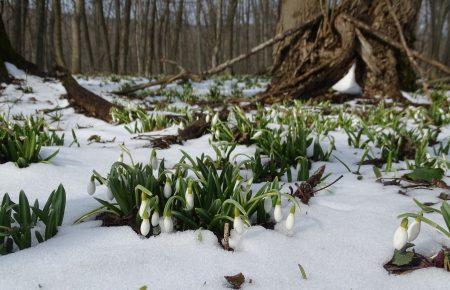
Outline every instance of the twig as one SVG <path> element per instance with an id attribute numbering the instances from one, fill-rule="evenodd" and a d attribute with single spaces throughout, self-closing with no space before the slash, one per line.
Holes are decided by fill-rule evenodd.
<path id="1" fill-rule="evenodd" d="M 69 106 L 71 105 L 66 105 L 68 106 L 60 107 L 58 106 L 54 108 L 50 109 L 42 109 L 38 111 L 40 111 L 45 114 L 51 113 L 57 111 L 63 110 L 71 107 Z"/>
<path id="2" fill-rule="evenodd" d="M 311 195 L 313 195 L 313 194 L 323 190 L 331 186 L 337 182 L 342 178 L 343 178 L 343 175 L 340 176 L 335 180 L 331 183 L 319 189 L 315 190 L 311 192 Z"/>
<path id="3" fill-rule="evenodd" d="M 383 42 L 391 46 L 400 50 L 405 50 L 402 44 L 394 40 L 383 33 L 358 20 L 351 16 L 344 13 L 345 14 L 341 14 L 344 19 L 352 23 L 357 27 L 365 31 L 378 39 Z M 449 67 L 438 61 L 428 58 L 422 54 L 414 50 L 410 50 L 413 57 L 427 63 L 448 74 L 450 74 L 450 67 Z"/>
<path id="4" fill-rule="evenodd" d="M 224 237 L 222 243 L 225 250 L 229 250 L 229 239 L 230 227 L 229 223 L 225 223 L 224 228 Z"/>

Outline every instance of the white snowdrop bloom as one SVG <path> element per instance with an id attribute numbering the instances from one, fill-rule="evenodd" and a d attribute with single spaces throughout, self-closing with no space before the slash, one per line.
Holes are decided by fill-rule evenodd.
<path id="1" fill-rule="evenodd" d="M 409 226 L 407 231 L 408 237 L 408 242 L 411 242 L 415 240 L 418 236 L 420 232 L 421 227 L 421 223 L 420 220 L 415 219 Z"/>
<path id="2" fill-rule="evenodd" d="M 184 130 L 185 128 L 185 126 L 183 122 L 180 122 L 179 126 L 181 130 Z"/>
<path id="3" fill-rule="evenodd" d="M 285 225 L 287 230 L 290 231 L 292 230 L 294 225 L 295 219 L 295 206 L 292 206 L 290 210 L 290 212 L 287 218 L 286 219 Z"/>
<path id="4" fill-rule="evenodd" d="M 408 240 L 408 235 L 407 230 L 408 226 L 408 222 L 407 218 L 404 218 L 401 223 L 401 224 L 397 229 L 394 234 L 393 243 L 394 248 L 398 250 L 401 250 L 406 244 Z"/>
<path id="5" fill-rule="evenodd" d="M 176 182 L 175 189 L 176 192 L 179 192 L 181 189 L 181 180 L 179 177 Z"/>
<path id="6" fill-rule="evenodd" d="M 88 184 L 87 188 L 87 192 L 89 195 L 93 195 L 94 194 L 96 190 L 96 186 L 94 180 L 90 180 L 90 182 Z"/>
<path id="7" fill-rule="evenodd" d="M 272 199 L 270 197 L 266 197 L 264 200 L 264 208 L 265 212 L 269 213 L 271 211 L 272 207 Z"/>
<path id="8" fill-rule="evenodd" d="M 139 212 L 138 212 L 140 217 L 143 218 L 144 218 L 144 214 L 146 213 L 149 203 L 149 200 L 147 199 L 143 199 L 145 200 L 142 200 L 139 210 Z"/>
<path id="9" fill-rule="evenodd" d="M 107 186 L 107 191 L 106 193 L 107 199 L 112 200 L 114 199 L 114 197 L 109 186 Z"/>
<path id="10" fill-rule="evenodd" d="M 169 198 L 172 194 L 172 189 L 171 184 L 169 180 L 170 179 L 167 179 L 164 187 L 164 196 L 165 198 Z"/>
<path id="11" fill-rule="evenodd" d="M 165 232 L 169 233 L 173 231 L 173 221 L 171 217 L 172 216 L 165 216 L 163 220 L 164 228 L 164 232 Z"/>
<path id="12" fill-rule="evenodd" d="M 152 226 L 156 227 L 160 223 L 160 219 L 159 212 L 155 211 L 154 211 L 151 217 L 151 222 Z"/>
<path id="13" fill-rule="evenodd" d="M 274 214 L 274 218 L 277 223 L 281 222 L 281 221 L 283 217 L 281 207 L 281 201 L 278 201 L 276 205 L 275 204 Z"/>
<path id="14" fill-rule="evenodd" d="M 218 113 L 216 113 L 213 118 L 211 124 L 213 126 L 214 126 L 218 123 L 219 119 L 219 117 Z"/>
<path id="15" fill-rule="evenodd" d="M 238 234 L 242 234 L 245 228 L 244 223 L 241 217 L 242 216 L 235 216 L 233 223 L 233 227 Z"/>
<path id="16" fill-rule="evenodd" d="M 220 137 L 220 130 L 218 129 L 214 131 L 216 132 L 214 134 L 216 139 L 219 139 Z"/>
<path id="17" fill-rule="evenodd" d="M 123 162 L 123 154 L 122 152 L 119 156 L 118 160 L 116 161 L 119 162 Z"/>
<path id="18" fill-rule="evenodd" d="M 193 189 L 189 186 L 186 191 L 185 196 L 186 203 L 186 207 L 188 210 L 192 210 L 194 207 L 194 198 L 192 190 Z"/>
<path id="19" fill-rule="evenodd" d="M 140 231 L 143 236 L 145 236 L 149 233 L 150 229 L 150 224 L 149 219 L 143 219 L 140 227 Z"/>
<path id="20" fill-rule="evenodd" d="M 251 139 L 256 140 L 262 136 L 263 132 L 263 131 L 260 130 L 258 131 L 253 135 Z"/>
<path id="21" fill-rule="evenodd" d="M 209 123 L 211 118 L 210 119 L 210 115 L 209 112 L 206 116 L 206 122 Z"/>
<path id="22" fill-rule="evenodd" d="M 157 170 L 158 168 L 158 161 L 156 157 L 156 153 L 153 157 L 152 155 L 151 162 L 152 168 L 153 170 Z"/>

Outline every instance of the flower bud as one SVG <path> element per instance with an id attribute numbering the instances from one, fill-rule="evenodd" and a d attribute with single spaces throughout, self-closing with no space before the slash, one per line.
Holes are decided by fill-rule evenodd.
<path id="1" fill-rule="evenodd" d="M 212 121 L 212 126 L 215 126 L 219 120 L 219 116 L 218 113 L 216 113 L 213 118 Z"/>
<path id="2" fill-rule="evenodd" d="M 118 160 L 116 161 L 119 162 L 123 162 L 123 154 L 122 152 L 119 156 Z"/>
<path id="3" fill-rule="evenodd" d="M 163 222 L 164 226 L 164 231 L 168 233 L 172 232 L 173 230 L 173 221 L 171 215 L 167 215 L 169 216 L 164 216 Z"/>
<path id="4" fill-rule="evenodd" d="M 285 225 L 287 230 L 290 231 L 292 230 L 294 225 L 295 219 L 295 206 L 292 206 L 290 210 L 290 212 L 287 218 L 286 219 Z"/>
<path id="5" fill-rule="evenodd" d="M 170 182 L 170 181 L 171 180 L 167 179 L 164 187 L 164 196 L 165 198 L 169 198 L 172 194 L 172 188 Z"/>
<path id="6" fill-rule="evenodd" d="M 140 231 L 143 236 L 147 236 L 150 230 L 150 224 L 149 219 L 143 219 L 140 227 Z"/>
<path id="7" fill-rule="evenodd" d="M 89 195 L 93 195 L 94 194 L 96 190 L 96 186 L 94 181 L 92 178 L 88 184 L 87 189 L 87 191 Z"/>
<path id="8" fill-rule="evenodd" d="M 408 235 L 407 231 L 408 225 L 408 219 L 406 218 L 404 218 L 401 223 L 401 224 L 397 229 L 394 234 L 393 245 L 395 249 L 400 250 L 405 246 L 408 240 Z"/>
<path id="9" fill-rule="evenodd" d="M 281 222 L 282 218 L 283 218 L 282 214 L 281 205 L 281 200 L 279 197 L 275 206 L 274 213 L 274 218 L 277 223 L 280 222 Z"/>
<path id="10" fill-rule="evenodd" d="M 256 140 L 262 136 L 263 131 L 260 130 L 258 131 L 253 135 L 251 139 Z"/>
<path id="11" fill-rule="evenodd" d="M 156 151 L 154 150 L 152 150 L 151 155 L 151 160 L 150 158 L 151 165 L 153 170 L 157 170 L 158 168 L 158 162 L 156 154 Z"/>
<path id="12" fill-rule="evenodd" d="M 151 222 L 152 226 L 156 227 L 157 225 L 158 227 L 160 217 L 159 216 L 159 212 L 155 210 L 152 215 L 151 218 Z"/>
<path id="13" fill-rule="evenodd" d="M 265 212 L 269 213 L 271 211 L 272 207 L 272 201 L 271 197 L 266 197 L 264 200 L 264 208 Z"/>
<path id="14" fill-rule="evenodd" d="M 421 226 L 421 222 L 419 219 L 415 219 L 409 226 L 407 231 L 408 237 L 408 242 L 411 242 L 415 240 L 418 236 L 420 232 Z"/>
<path id="15" fill-rule="evenodd" d="M 194 207 L 194 198 L 191 186 L 188 186 L 187 190 L 186 191 L 185 197 L 186 203 L 186 207 L 188 210 L 192 210 Z"/>
<path id="16" fill-rule="evenodd" d="M 139 216 L 143 219 L 144 219 L 148 218 L 148 214 L 147 210 L 149 203 L 149 199 L 143 199 L 140 206 L 139 211 Z"/>

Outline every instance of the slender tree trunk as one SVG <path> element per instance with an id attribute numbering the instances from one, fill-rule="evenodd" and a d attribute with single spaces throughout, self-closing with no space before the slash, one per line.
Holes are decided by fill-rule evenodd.
<path id="1" fill-rule="evenodd" d="M 151 75 L 154 71 L 154 66 L 153 68 L 154 63 L 155 51 L 155 31 L 156 27 L 157 7 L 157 0 L 152 0 L 151 21 L 150 27 L 149 44 L 149 56 L 147 59 L 146 69 L 146 73 L 147 75 Z"/>
<path id="2" fill-rule="evenodd" d="M 90 32 L 87 20 L 86 13 L 85 0 L 81 0 L 81 6 L 82 4 L 81 13 L 81 23 L 83 27 L 86 47 L 87 52 L 89 61 L 90 69 L 92 70 L 96 70 L 96 69 L 93 52 L 90 37 Z"/>
<path id="3" fill-rule="evenodd" d="M 446 42 L 444 53 L 443 60 L 449 67 L 450 65 L 450 11 L 447 15 L 447 26 L 448 28 Z"/>
<path id="4" fill-rule="evenodd" d="M 117 74 L 119 72 L 119 68 L 120 48 L 120 37 L 121 17 L 120 0 L 114 0 L 115 15 L 114 28 L 114 46 L 113 67 L 113 72 Z"/>
<path id="5" fill-rule="evenodd" d="M 80 24 L 81 16 L 81 11 L 83 7 L 81 0 L 75 0 L 74 14 L 72 18 L 72 52 L 71 65 L 72 73 L 77 74 L 81 72 L 81 28 Z"/>
<path id="6" fill-rule="evenodd" d="M 149 20 L 150 6 L 151 2 L 150 0 L 146 0 L 144 12 L 143 29 L 143 40 L 142 57 L 140 65 L 141 70 L 140 70 L 139 74 L 141 75 L 146 73 L 146 67 L 148 56 L 148 50 L 149 30 Z"/>
<path id="7" fill-rule="evenodd" d="M 13 45 L 16 50 L 19 54 L 22 52 L 22 36 L 23 38 L 22 29 L 22 8 L 23 0 L 15 0 L 14 11 L 14 32 Z"/>
<path id="8" fill-rule="evenodd" d="M 179 45 L 180 41 L 180 35 L 182 30 L 183 18 L 184 4 L 184 0 L 179 0 L 179 4 L 177 10 L 176 21 L 175 26 L 174 37 L 173 48 L 175 52 L 173 58 L 174 56 L 174 61 L 175 60 L 179 63 L 181 62 L 180 55 L 181 49 Z"/>
<path id="9" fill-rule="evenodd" d="M 52 9 L 49 11 L 50 15 L 48 25 L 49 30 L 47 36 L 47 49 L 45 49 L 46 53 L 46 65 L 49 70 L 52 70 L 54 66 L 54 54 L 55 56 L 54 49 L 54 32 L 55 14 L 51 4 L 49 4 L 49 9 Z"/>
<path id="10" fill-rule="evenodd" d="M 203 68 L 202 61 L 202 33 L 201 26 L 202 28 L 201 19 L 202 0 L 197 0 L 196 3 L 196 29 L 197 49 L 196 61 L 197 67 L 197 71 L 198 73 L 202 72 Z"/>
<path id="11" fill-rule="evenodd" d="M 52 0 L 53 2 L 53 8 L 55 15 L 54 41 L 55 54 L 55 58 L 56 64 L 57 66 L 65 68 L 66 67 L 63 54 L 62 45 L 62 32 L 61 5 L 61 1 L 59 0 Z"/>
<path id="12" fill-rule="evenodd" d="M 112 71 L 112 67 L 111 52 L 108 34 L 108 32 L 104 15 L 103 0 L 95 0 L 94 2 L 96 22 L 96 41 L 97 49 L 96 47 L 98 61 L 99 60 L 100 62 L 102 58 L 99 56 L 101 55 L 100 48 L 103 47 L 107 65 L 109 71 Z M 99 62 L 98 67 L 102 64 Z"/>
<path id="13" fill-rule="evenodd" d="M 227 37 L 226 44 L 227 42 L 227 52 L 226 57 L 227 59 L 231 59 L 233 58 L 233 54 L 234 32 L 234 24 L 236 12 L 238 1 L 236 0 L 230 0 L 228 4 L 228 9 L 227 13 L 226 26 L 225 28 Z M 231 66 L 227 71 L 232 74 L 233 70 Z"/>
<path id="14" fill-rule="evenodd" d="M 215 21 L 216 21 L 215 26 L 215 39 L 212 57 L 211 66 L 214 67 L 218 65 L 219 61 L 219 54 L 221 45 L 222 33 L 222 18 L 223 0 L 219 0 L 219 3 L 217 4 Z"/>
<path id="15" fill-rule="evenodd" d="M 121 60 L 121 73 L 126 75 L 127 71 L 128 56 L 129 44 L 130 20 L 131 12 L 131 0 L 126 0 L 125 4 L 124 17 L 124 23 L 122 35 L 122 46 L 123 52 Z"/>
<path id="16" fill-rule="evenodd" d="M 40 69 L 44 69 L 45 61 L 45 48 L 46 26 L 46 0 L 36 1 L 36 24 L 35 22 L 36 28 L 36 41 L 35 60 L 36 64 Z"/>

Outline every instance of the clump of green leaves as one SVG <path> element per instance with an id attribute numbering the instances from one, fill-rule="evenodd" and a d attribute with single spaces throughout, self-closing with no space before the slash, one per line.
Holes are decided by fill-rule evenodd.
<path id="1" fill-rule="evenodd" d="M 18 204 L 13 202 L 8 194 L 5 194 L 0 205 L 0 255 L 7 254 L 13 252 L 16 248 L 20 250 L 31 247 L 33 243 L 33 233 L 36 240 L 40 243 L 45 241 L 56 235 L 58 231 L 58 226 L 61 226 L 64 216 L 66 200 L 66 194 L 63 186 L 59 184 L 59 187 L 51 193 L 42 210 L 37 199 L 31 207 L 24 191 L 20 191 Z"/>
<path id="2" fill-rule="evenodd" d="M 59 136 L 54 132 L 50 132 L 43 118 L 35 117 L 27 117 L 24 121 L 12 122 L 7 119 L 3 116 L 0 116 L 0 163 L 11 161 L 16 163 L 19 168 L 27 167 L 29 164 L 39 162 L 47 162 L 56 156 L 59 151 L 58 149 L 47 158 L 41 158 L 40 153 L 42 146 L 64 145 L 64 135 Z"/>

